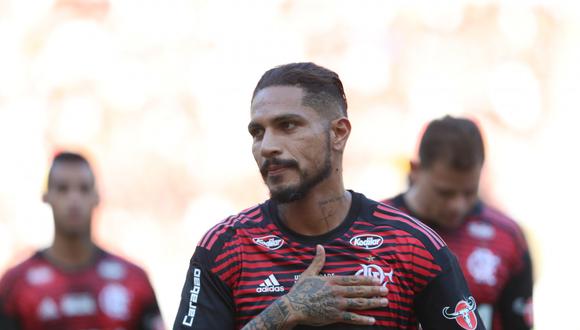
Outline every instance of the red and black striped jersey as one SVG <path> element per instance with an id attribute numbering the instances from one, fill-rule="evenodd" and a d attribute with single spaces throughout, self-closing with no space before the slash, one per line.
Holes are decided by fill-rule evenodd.
<path id="1" fill-rule="evenodd" d="M 76 270 L 59 268 L 46 258 L 44 251 L 40 251 L 7 272 L 0 281 L 0 330 L 97 330 L 163 329 L 163 324 L 154 291 L 144 271 L 136 265 L 102 250 L 98 250 L 96 257 L 91 264 Z"/>
<path id="2" fill-rule="evenodd" d="M 471 291 L 478 302 L 479 312 L 488 330 L 527 330 L 532 328 L 532 305 L 533 283 L 531 260 L 527 244 L 522 231 L 515 221 L 498 211 L 480 201 L 467 216 L 461 226 L 454 230 L 444 230 L 433 225 L 434 229 L 443 237 L 451 250 L 457 257 Z M 411 214 L 402 194 L 384 202 Z M 421 218 L 431 226 L 433 222 Z"/>
<path id="3" fill-rule="evenodd" d="M 288 292 L 314 258 L 316 244 L 322 244 L 326 251 L 326 261 L 320 276 L 357 275 L 378 277 L 389 290 L 387 308 L 359 312 L 376 318 L 376 325 L 363 327 L 354 325 L 336 324 L 312 329 L 417 329 L 420 321 L 424 330 L 439 329 L 484 329 L 473 300 L 455 258 L 450 252 L 445 243 L 433 230 L 420 222 L 393 208 L 368 199 L 360 194 L 352 192 L 352 203 L 348 214 L 340 226 L 321 236 L 304 236 L 291 231 L 277 216 L 276 203 L 271 200 L 246 210 L 219 223 L 204 235 L 192 256 L 173 329 L 239 329 L 265 309 L 276 299 Z M 306 326 L 299 326 L 295 329 L 311 329 Z"/>

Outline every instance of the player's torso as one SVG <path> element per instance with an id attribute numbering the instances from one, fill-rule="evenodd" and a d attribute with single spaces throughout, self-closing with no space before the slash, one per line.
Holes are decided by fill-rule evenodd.
<path id="1" fill-rule="evenodd" d="M 91 268 L 76 272 L 64 272 L 45 262 L 36 262 L 25 270 L 18 286 L 14 303 L 18 305 L 19 319 L 24 330 L 51 329 L 65 330 L 104 329 L 111 330 L 132 329 L 136 328 L 135 322 L 131 317 L 136 306 L 135 297 L 128 282 L 128 270 L 125 265 L 113 260 L 103 260 Z"/>
<path id="2" fill-rule="evenodd" d="M 416 329 L 416 320 L 412 307 L 416 282 L 406 270 L 409 267 L 404 260 L 412 255 L 410 243 L 396 232 L 383 229 L 374 230 L 353 226 L 348 232 L 323 244 L 326 252 L 326 260 L 321 276 L 363 275 L 379 278 L 389 290 L 389 306 L 383 309 L 360 312 L 364 314 L 374 316 L 380 329 Z M 268 232 L 252 231 L 245 232 L 242 238 L 243 252 L 243 263 L 240 280 L 233 294 L 239 319 L 238 323 L 245 323 L 268 306 L 276 299 L 289 291 L 299 278 L 301 273 L 308 267 L 315 253 L 315 244 L 296 241 L 285 236 L 279 231 L 273 230 Z M 335 324 L 328 329 L 356 329 L 356 327 L 340 326 Z M 408 254 L 400 253 L 408 249 Z"/>
<path id="3" fill-rule="evenodd" d="M 489 330 L 501 330 L 494 308 L 499 300 L 501 292 L 509 279 L 511 270 L 515 263 L 515 243 L 512 237 L 500 228 L 488 222 L 475 218 L 470 218 L 458 231 L 440 233 L 443 238 L 457 257 L 472 294 L 477 298 L 479 314 Z M 494 318 L 495 322 L 491 325 Z"/>

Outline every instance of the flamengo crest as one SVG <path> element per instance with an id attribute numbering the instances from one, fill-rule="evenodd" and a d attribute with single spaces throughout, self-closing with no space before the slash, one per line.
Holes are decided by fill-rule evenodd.
<path id="1" fill-rule="evenodd" d="M 453 319 L 464 329 L 468 330 L 472 330 L 476 329 L 477 325 L 477 318 L 475 313 L 476 305 L 475 299 L 471 295 L 466 301 L 462 300 L 457 303 L 453 312 L 449 311 L 450 307 L 443 308 L 442 312 L 444 317 L 448 319 Z"/>
<path id="2" fill-rule="evenodd" d="M 285 242 L 283 239 L 275 235 L 268 235 L 266 236 L 257 238 L 253 238 L 253 242 L 258 245 L 262 246 L 271 250 L 276 250 L 280 248 Z"/>

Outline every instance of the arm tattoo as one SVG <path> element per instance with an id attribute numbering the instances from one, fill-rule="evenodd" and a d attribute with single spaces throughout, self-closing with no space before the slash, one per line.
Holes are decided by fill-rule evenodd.
<path id="1" fill-rule="evenodd" d="M 289 316 L 289 311 L 287 306 L 281 300 L 277 300 L 273 303 L 261 313 L 247 324 L 243 328 L 242 330 L 279 330 L 286 329 L 287 323 Z"/>

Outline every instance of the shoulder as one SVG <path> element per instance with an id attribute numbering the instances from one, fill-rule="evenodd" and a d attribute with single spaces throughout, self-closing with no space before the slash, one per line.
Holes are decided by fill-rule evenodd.
<path id="1" fill-rule="evenodd" d="M 403 195 L 402 193 L 392 197 L 380 201 L 383 204 L 392 206 L 396 208 L 403 208 L 404 204 L 404 200 Z"/>
<path id="2" fill-rule="evenodd" d="M 108 278 L 114 280 L 119 280 L 125 278 L 137 279 L 141 280 L 148 281 L 148 277 L 144 269 L 136 264 L 128 260 L 128 259 L 104 250 L 100 250 L 100 256 L 95 265 L 96 270 L 101 277 Z"/>
<path id="3" fill-rule="evenodd" d="M 486 204 L 482 202 L 480 208 L 481 208 L 479 214 L 480 220 L 492 226 L 496 230 L 500 231 L 506 234 L 512 238 L 517 243 L 522 246 L 526 246 L 527 245 L 523 231 L 519 224 L 513 219 L 504 213 L 493 207 Z"/>
<path id="4" fill-rule="evenodd" d="M 28 279 L 28 281 L 34 281 L 37 277 L 39 278 L 51 272 L 50 268 L 44 262 L 39 252 L 36 253 L 14 266 L 8 269 L 0 279 L 0 294 L 2 294 L 8 290 L 12 290 L 19 284 Z"/>
<path id="5" fill-rule="evenodd" d="M 371 222 L 375 225 L 388 226 L 396 230 L 405 232 L 422 242 L 426 249 L 434 253 L 447 246 L 442 238 L 432 229 L 424 223 L 402 211 L 391 205 L 367 199 L 365 204 L 366 210 L 366 215 Z"/>
<path id="6" fill-rule="evenodd" d="M 198 248 L 200 247 L 207 250 L 212 250 L 226 242 L 231 240 L 242 231 L 251 230 L 254 228 L 259 228 L 264 220 L 265 215 L 263 211 L 265 204 L 258 204 L 248 208 L 234 215 L 232 215 L 220 221 L 206 232 L 198 243 Z"/>

